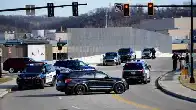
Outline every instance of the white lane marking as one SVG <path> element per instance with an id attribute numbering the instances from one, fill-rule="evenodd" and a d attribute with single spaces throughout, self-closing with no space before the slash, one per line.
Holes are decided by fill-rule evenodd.
<path id="1" fill-rule="evenodd" d="M 71 106 L 76 109 L 81 109 L 75 106 Z"/>
<path id="2" fill-rule="evenodd" d="M 62 97 L 57 97 L 60 99 L 62 99 Z"/>

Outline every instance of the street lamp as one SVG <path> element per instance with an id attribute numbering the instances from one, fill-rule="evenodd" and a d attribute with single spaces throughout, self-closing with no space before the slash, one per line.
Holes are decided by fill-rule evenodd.
<path id="1" fill-rule="evenodd" d="M 190 54 L 191 58 L 191 72 L 190 83 L 195 83 L 194 75 L 193 66 L 193 44 L 194 46 L 193 41 L 193 37 L 194 39 L 193 34 L 193 0 L 191 0 L 191 50 Z"/>

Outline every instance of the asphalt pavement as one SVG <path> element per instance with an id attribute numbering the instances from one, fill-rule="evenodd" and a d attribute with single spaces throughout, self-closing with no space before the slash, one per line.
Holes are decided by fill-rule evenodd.
<path id="1" fill-rule="evenodd" d="M 158 58 L 154 60 L 147 60 L 152 67 L 151 76 L 152 81 L 148 84 L 138 84 L 130 85 L 130 89 L 124 93 L 120 95 L 112 94 L 104 94 L 100 93 L 78 96 L 74 95 L 70 96 L 67 96 L 60 92 L 56 91 L 54 87 L 47 87 L 43 90 L 39 89 L 26 90 L 20 91 L 14 91 L 6 96 L 0 100 L 0 110 L 191 110 L 196 108 L 196 104 L 178 99 L 167 95 L 156 89 L 155 85 L 155 81 L 157 77 L 172 69 L 172 62 L 171 58 Z M 114 77 L 122 77 L 122 66 L 99 66 L 98 69 L 103 71 Z"/>

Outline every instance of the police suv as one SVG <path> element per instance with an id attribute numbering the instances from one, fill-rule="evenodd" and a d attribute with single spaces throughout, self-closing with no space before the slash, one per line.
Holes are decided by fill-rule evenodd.
<path id="1" fill-rule="evenodd" d="M 151 66 L 147 64 L 148 63 L 143 60 L 136 60 L 134 61 L 128 62 L 124 65 L 123 69 L 122 76 L 127 82 L 134 80 L 141 82 L 145 84 L 148 84 L 146 83 L 150 82 L 150 70 Z"/>
<path id="2" fill-rule="evenodd" d="M 42 63 L 36 63 L 32 64 L 28 64 L 25 69 L 22 73 L 18 75 L 17 80 L 18 89 L 23 89 L 23 87 L 27 87 L 31 86 L 32 88 L 32 86 L 37 87 L 41 89 L 44 89 L 44 85 L 47 84 L 49 84 L 51 86 L 55 86 L 56 82 L 56 71 L 54 67 L 50 64 Z"/>

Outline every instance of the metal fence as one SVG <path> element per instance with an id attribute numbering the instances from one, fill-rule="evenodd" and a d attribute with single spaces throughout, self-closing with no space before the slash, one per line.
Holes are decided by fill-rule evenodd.
<path id="1" fill-rule="evenodd" d="M 69 28 L 67 32 L 68 32 L 68 57 L 83 57 L 87 56 L 103 54 L 103 53 L 112 51 L 116 51 L 120 48 L 124 48 L 129 47 L 133 48 L 136 51 L 140 51 L 145 47 L 155 47 L 159 48 L 160 51 L 166 53 L 171 53 L 172 51 L 172 38 L 173 37 L 162 34 L 150 31 L 140 29 L 136 29 L 129 27 L 114 27 L 110 28 Z"/>

